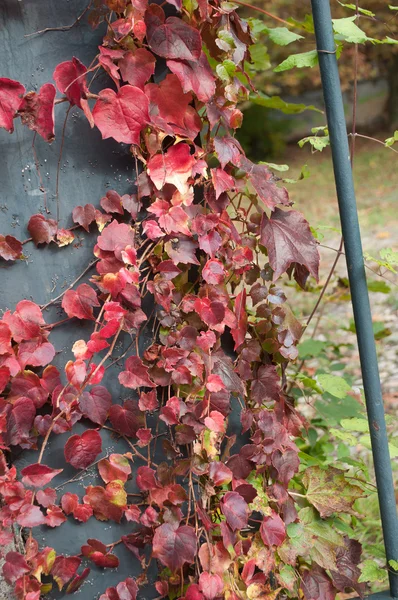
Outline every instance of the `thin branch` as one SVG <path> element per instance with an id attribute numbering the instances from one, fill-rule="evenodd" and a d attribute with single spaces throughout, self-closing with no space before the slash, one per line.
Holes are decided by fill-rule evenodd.
<path id="1" fill-rule="evenodd" d="M 85 269 L 67 288 L 60 294 L 55 298 L 50 300 L 49 302 L 45 304 L 40 306 L 41 310 L 43 310 L 47 308 L 51 305 L 53 304 L 63 297 L 66 292 L 74 287 L 74 286 L 88 271 L 101 259 L 97 258 L 88 265 Z"/>
<path id="2" fill-rule="evenodd" d="M 245 2 L 238 0 L 234 0 L 234 3 L 241 6 L 254 10 L 269 17 L 290 27 L 296 26 L 283 19 L 259 7 L 251 5 Z"/>
<path id="3" fill-rule="evenodd" d="M 361 134 L 357 133 L 353 134 L 354 133 L 350 133 L 349 136 L 359 137 L 365 139 L 376 142 L 382 145 L 386 148 L 389 149 L 398 154 L 398 150 L 395 149 L 391 146 L 387 146 L 383 141 L 376 138 Z"/>
<path id="4" fill-rule="evenodd" d="M 23 37 L 32 37 L 32 36 L 44 34 L 48 32 L 55 31 L 59 31 L 64 32 L 70 30 L 78 24 L 90 8 L 92 4 L 92 0 L 91 0 L 87 6 L 84 10 L 76 19 L 71 25 L 54 27 L 49 27 L 26 35 Z"/>

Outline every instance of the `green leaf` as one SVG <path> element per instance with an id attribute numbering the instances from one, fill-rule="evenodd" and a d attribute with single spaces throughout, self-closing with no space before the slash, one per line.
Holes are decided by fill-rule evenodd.
<path id="1" fill-rule="evenodd" d="M 393 251 L 392 248 L 385 248 L 380 250 L 380 256 L 382 260 L 386 262 L 389 266 L 398 266 L 398 253 L 397 251 Z"/>
<path id="2" fill-rule="evenodd" d="M 275 28 L 268 28 L 267 32 L 272 42 L 276 44 L 281 46 L 285 46 L 297 40 L 304 39 L 302 35 L 297 34 L 291 31 L 285 27 L 277 27 Z"/>
<path id="3" fill-rule="evenodd" d="M 230 60 L 224 60 L 223 62 L 217 65 L 216 70 L 218 76 L 227 84 L 235 74 L 236 70 L 236 65 Z"/>
<path id="4" fill-rule="evenodd" d="M 369 428 L 368 421 L 363 418 L 352 418 L 348 419 L 341 419 L 341 425 L 345 430 L 363 433 L 369 433 Z"/>
<path id="5" fill-rule="evenodd" d="M 326 392 L 337 398 L 341 399 L 346 397 L 348 393 L 351 389 L 351 387 L 342 377 L 334 375 L 326 374 L 321 374 L 317 376 L 317 378 L 319 383 L 325 392 Z"/>
<path id="6" fill-rule="evenodd" d="M 347 396 L 342 399 L 332 398 L 334 399 L 329 398 L 325 400 L 324 398 L 317 400 L 314 406 L 317 412 L 325 421 L 328 427 L 339 424 L 342 418 L 362 417 L 362 408 L 356 399 L 351 396 Z"/>
<path id="7" fill-rule="evenodd" d="M 368 582 L 370 583 L 378 581 L 384 581 L 387 577 L 387 571 L 379 567 L 377 563 L 373 560 L 368 559 L 363 562 L 361 567 L 360 565 L 361 574 L 358 580 L 360 583 L 364 582 Z"/>
<path id="8" fill-rule="evenodd" d="M 335 437 L 345 442 L 351 446 L 351 447 L 356 446 L 358 442 L 357 438 L 350 433 L 335 428 L 331 428 L 330 433 Z"/>
<path id="9" fill-rule="evenodd" d="M 310 110 L 318 112 L 323 114 L 323 111 L 312 105 L 299 104 L 286 102 L 278 96 L 274 96 L 270 97 L 260 92 L 261 93 L 255 94 L 250 94 L 250 99 L 253 103 L 267 108 L 279 110 L 285 114 L 300 114 L 306 110 Z"/>
<path id="10" fill-rule="evenodd" d="M 295 68 L 303 68 L 308 67 L 312 68 L 318 64 L 317 50 L 312 50 L 307 52 L 291 55 L 281 63 L 275 68 L 274 67 L 274 72 L 281 72 Z"/>
<path id="11" fill-rule="evenodd" d="M 398 6 L 388 5 L 389 9 L 392 10 L 398 10 Z"/>
<path id="12" fill-rule="evenodd" d="M 339 35 L 344 41 L 354 43 L 363 43 L 370 39 L 355 23 L 356 16 L 337 19 L 333 19 L 333 26 L 335 33 Z"/>
<path id="13" fill-rule="evenodd" d="M 260 19 L 250 17 L 248 20 L 250 31 L 252 35 L 255 39 L 258 39 L 261 34 L 267 32 L 268 28 L 264 22 Z"/>
<path id="14" fill-rule="evenodd" d="M 322 393 L 322 390 L 315 379 L 308 376 L 302 373 L 298 373 L 296 378 L 301 382 L 305 385 L 304 386 L 317 392 L 318 393 Z"/>
<path id="15" fill-rule="evenodd" d="M 396 560 L 390 559 L 388 562 L 389 565 L 393 570 L 398 571 L 398 561 Z"/>
<path id="16" fill-rule="evenodd" d="M 291 523 L 286 527 L 288 537 L 282 545 L 278 548 L 278 553 L 283 562 L 291 564 L 295 563 L 298 556 L 304 559 L 309 559 L 317 563 L 323 568 L 337 570 L 336 559 L 336 553 L 340 547 L 344 547 L 344 541 L 342 535 L 336 532 L 330 519 L 320 519 L 315 510 L 311 507 L 307 507 L 300 510 L 298 514 L 300 522 L 296 523 Z"/>
<path id="17" fill-rule="evenodd" d="M 251 59 L 250 66 L 255 70 L 260 71 L 264 71 L 270 68 L 271 64 L 270 63 L 270 58 L 266 48 L 263 43 L 259 43 L 250 46 L 249 49 Z"/>
<path id="18" fill-rule="evenodd" d="M 391 292 L 391 287 L 384 281 L 379 280 L 376 280 L 372 281 L 368 281 L 368 290 L 371 292 L 375 292 L 387 294 Z"/>
<path id="19" fill-rule="evenodd" d="M 370 17 L 374 17 L 376 15 L 372 11 L 358 7 L 358 9 L 355 4 L 346 4 L 339 2 L 342 6 L 358 12 L 365 15 Z"/>
<path id="20" fill-rule="evenodd" d="M 298 351 L 299 349 L 299 358 L 304 359 L 302 358 L 309 357 L 318 357 L 321 353 L 328 345 L 328 343 L 323 341 L 309 339 L 299 344 Z"/>
<path id="21" fill-rule="evenodd" d="M 285 178 L 284 177 L 283 182 L 287 183 L 294 184 L 300 181 L 309 177 L 310 175 L 310 171 L 307 164 L 306 166 L 306 164 L 302 166 L 300 173 L 297 179 Z"/>
<path id="22" fill-rule="evenodd" d="M 183 5 L 184 7 L 191 16 L 198 7 L 198 5 L 197 0 L 183 0 Z"/>
<path id="23" fill-rule="evenodd" d="M 278 577 L 279 582 L 282 586 L 290 591 L 294 590 L 297 580 L 297 576 L 295 570 L 292 566 L 288 565 L 283 565 L 279 572 Z"/>
<path id="24" fill-rule="evenodd" d="M 322 518 L 330 516 L 335 513 L 353 513 L 352 504 L 359 498 L 364 496 L 364 492 L 359 486 L 351 484 L 344 476 L 344 472 L 333 467 L 329 467 L 325 470 L 319 467 L 316 466 L 307 468 L 303 477 L 303 484 L 307 489 L 306 498 L 319 512 Z"/>
<path id="25" fill-rule="evenodd" d="M 397 140 L 398 142 L 398 130 L 395 130 L 393 136 L 385 140 L 385 145 L 389 147 L 391 147 Z"/>
<path id="26" fill-rule="evenodd" d="M 394 45 L 398 44 L 398 40 L 394 38 L 392 38 L 388 36 L 386 36 L 382 41 L 381 39 L 381 43 Z"/>
<path id="27" fill-rule="evenodd" d="M 325 148 L 330 145 L 330 140 L 328 135 L 320 136 L 315 136 L 317 135 L 313 136 L 309 136 L 305 138 L 304 138 L 298 142 L 299 147 L 302 148 L 306 143 L 310 143 L 310 144 L 314 149 L 318 151 L 322 151 Z"/>

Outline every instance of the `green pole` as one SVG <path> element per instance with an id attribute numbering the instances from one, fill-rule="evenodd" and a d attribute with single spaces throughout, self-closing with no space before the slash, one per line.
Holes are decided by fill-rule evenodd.
<path id="1" fill-rule="evenodd" d="M 387 562 L 391 560 L 398 561 L 398 522 L 382 395 L 372 323 L 360 232 L 350 159 L 350 155 L 334 40 L 329 0 L 311 0 L 320 69 L 331 147 L 335 179 L 353 308 L 370 432 Z M 398 574 L 389 565 L 390 596 L 398 599 Z"/>

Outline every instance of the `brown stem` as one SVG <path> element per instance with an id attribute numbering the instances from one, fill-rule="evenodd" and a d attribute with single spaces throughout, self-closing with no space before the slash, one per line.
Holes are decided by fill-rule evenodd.
<path id="1" fill-rule="evenodd" d="M 294 26 L 296 26 L 291 23 L 259 7 L 251 5 L 245 2 L 243 2 L 239 0 L 234 0 L 234 3 L 239 5 L 256 11 L 269 17 L 290 27 Z"/>
<path id="2" fill-rule="evenodd" d="M 74 286 L 88 271 L 101 259 L 97 258 L 88 265 L 85 269 L 67 288 L 59 295 L 55 298 L 50 300 L 49 302 L 45 304 L 40 306 L 41 310 L 43 310 L 47 308 L 51 305 L 53 304 L 63 297 L 66 292 L 74 287 Z M 26 240 L 26 241 L 22 243 L 25 243 L 30 240 Z"/>
<path id="3" fill-rule="evenodd" d="M 76 19 L 71 25 L 65 26 L 54 27 L 50 27 L 28 34 L 27 34 L 23 37 L 31 37 L 35 35 L 38 35 L 53 31 L 61 31 L 63 32 L 68 31 L 77 25 L 88 11 L 92 4 L 92 0 L 91 0 L 87 7 L 84 10 Z"/>

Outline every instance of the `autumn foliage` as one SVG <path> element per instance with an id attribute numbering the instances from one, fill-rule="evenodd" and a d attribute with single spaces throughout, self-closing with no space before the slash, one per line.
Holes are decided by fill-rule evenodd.
<path id="1" fill-rule="evenodd" d="M 46 311 L 30 300 L 22 300 L 0 319 L 0 430 L 2 434 L 0 466 L 0 544 L 11 541 L 13 525 L 25 531 L 25 552 L 8 552 L 3 572 L 19 600 L 37 600 L 54 585 L 70 594 L 84 582 L 92 563 L 105 569 L 119 566 L 114 547 L 122 543 L 142 565 L 142 576 L 128 579 L 104 591 L 101 600 L 135 600 L 145 582 L 149 561 L 158 563 L 158 596 L 196 600 L 296 597 L 331 599 L 347 588 L 362 592 L 359 577 L 360 545 L 333 526 L 334 513 L 349 512 L 363 490 L 345 481 L 341 496 L 342 471 L 311 466 L 302 475 L 296 440 L 305 425 L 286 389 L 286 366 L 296 358 L 302 327 L 290 310 L 277 280 L 286 274 L 304 288 L 308 277 L 318 278 L 319 254 L 307 220 L 292 208 L 288 194 L 265 164 L 253 164 L 244 154 L 235 134 L 243 119 L 237 104 L 248 96 L 251 32 L 232 4 L 217 0 L 155 5 L 143 0 L 107 0 L 88 14 L 91 25 L 105 27 L 106 35 L 90 70 L 103 69 L 108 75 L 108 85 L 97 94 L 90 93 L 87 68 L 76 56 L 54 67 L 53 83 L 44 83 L 38 92 L 28 91 L 17 81 L 0 78 L 0 125 L 11 134 L 19 121 L 50 143 L 54 138 L 55 105 L 66 102 L 80 110 L 102 136 L 130 146 L 132 166 L 141 165 L 135 186 L 127 196 L 114 191 L 73 210 L 73 228 L 61 229 L 56 220 L 37 213 L 25 224 L 33 244 L 66 246 L 74 241 L 74 228 L 99 232 L 93 250 L 96 272 L 88 282 L 78 282 L 61 296 L 64 319 L 81 319 L 91 323 L 91 336 L 74 341 L 73 356 L 61 373 L 52 363 L 55 353 Z M 60 527 L 68 518 L 84 524 L 90 519 L 125 523 L 125 534 L 110 547 L 96 539 L 88 539 L 78 556 L 64 556 L 34 540 L 37 526 Z M 70 431 L 64 450 L 65 461 L 80 471 L 95 463 L 103 484 L 87 486 L 82 496 L 64 491 L 60 496 L 51 484 L 61 471 L 45 465 L 48 438 Z M 122 405 L 103 384 L 104 372 L 110 367 L 116 343 L 123 335 L 135 340 L 118 373 L 119 385 L 131 391 Z M 0 235 L 0 257 L 12 262 L 23 257 L 23 243 L 10 235 Z M 106 454 L 101 435 L 104 426 L 126 442 L 126 454 Z M 35 461 L 20 471 L 7 460 L 14 447 L 37 450 Z M 229 416 L 239 408 L 243 442 L 229 431 Z M 154 336 L 140 356 L 138 338 L 149 323 Z M 153 78 L 159 58 L 166 62 L 168 73 L 159 83 Z M 132 503 L 127 488 L 133 479 L 141 496 Z M 216 67 L 227 61 L 235 65 L 233 77 Z M 141 301 L 149 293 L 155 310 L 149 315 Z M 164 462 L 154 463 L 155 443 L 162 447 Z M 73 432 L 76 422 L 86 422 L 87 428 L 81 435 Z M 147 425 L 149 415 L 155 416 L 156 426 Z"/>

